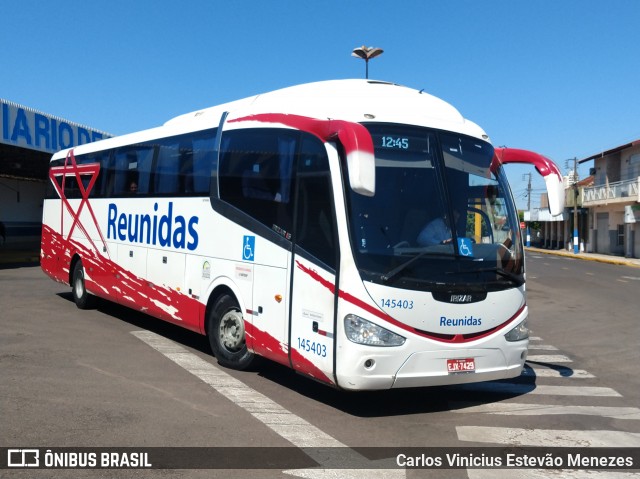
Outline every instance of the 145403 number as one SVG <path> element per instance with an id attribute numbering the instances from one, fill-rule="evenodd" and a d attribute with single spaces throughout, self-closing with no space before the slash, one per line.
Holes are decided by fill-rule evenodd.
<path id="1" fill-rule="evenodd" d="M 326 345 L 319 343 L 303 338 L 297 338 L 298 344 L 298 349 L 308 352 L 312 352 L 321 357 L 327 357 L 327 352 Z"/>
<path id="2" fill-rule="evenodd" d="M 414 305 L 413 300 L 393 299 L 386 299 L 382 298 L 381 301 L 381 306 L 384 308 L 389 308 L 393 309 L 397 308 L 404 309 L 413 309 Z"/>

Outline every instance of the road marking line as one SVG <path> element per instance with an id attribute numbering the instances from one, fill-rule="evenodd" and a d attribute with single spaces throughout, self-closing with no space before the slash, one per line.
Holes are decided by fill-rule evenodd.
<path id="1" fill-rule="evenodd" d="M 527 355 L 527 361 L 533 361 L 545 363 L 569 363 L 574 362 L 570 358 L 564 355 Z"/>
<path id="2" fill-rule="evenodd" d="M 555 470 L 531 469 L 511 469 L 467 469 L 468 479 L 547 479 L 554 477 L 565 479 L 629 479 L 638 478 L 638 474 L 633 472 L 604 471 L 590 470 L 571 470 L 567 469 Z"/>
<path id="3" fill-rule="evenodd" d="M 342 443 L 318 428 L 292 413 L 259 392 L 254 390 L 213 365 L 169 340 L 150 331 L 133 331 L 132 334 L 210 386 L 231 401 L 246 410 L 255 417 L 294 445 L 301 448 L 340 447 L 347 447 Z"/>
<path id="4" fill-rule="evenodd" d="M 207 384 L 283 438 L 302 450 L 307 455 L 326 469 L 307 469 L 285 470 L 284 473 L 295 476 L 313 478 L 336 477 L 363 478 L 406 478 L 405 469 L 387 469 L 381 468 L 367 469 L 380 463 L 385 464 L 393 460 L 370 461 L 355 451 L 302 418 L 292 413 L 268 397 L 246 385 L 207 361 L 188 351 L 174 342 L 150 331 L 131 331 L 133 335 L 175 363 Z M 360 469 L 341 469 L 346 463 Z M 335 453 L 328 454 L 327 450 L 321 448 L 338 448 Z"/>
<path id="5" fill-rule="evenodd" d="M 604 387 L 578 386 L 559 386 L 511 383 L 487 382 L 482 383 L 474 383 L 464 384 L 448 387 L 457 390 L 467 390 L 477 392 L 485 392 L 503 394 L 515 394 L 519 395 L 523 394 L 542 395 L 574 396 L 613 397 L 622 397 L 618 392 L 610 388 Z"/>
<path id="6" fill-rule="evenodd" d="M 530 336 L 529 339 L 531 341 L 542 341 L 542 338 L 540 337 L 534 336 Z"/>
<path id="7" fill-rule="evenodd" d="M 552 345 L 538 344 L 529 344 L 529 349 L 541 350 L 552 351 L 558 351 L 558 348 Z"/>
<path id="8" fill-rule="evenodd" d="M 578 415 L 608 417 L 608 418 L 630 420 L 640 420 L 640 408 L 632 407 L 581 406 L 575 405 L 568 406 L 520 403 L 509 403 L 505 402 L 480 404 L 472 402 L 449 402 L 455 413 L 482 413 L 494 415 L 538 416 L 539 415 Z"/>
<path id="9" fill-rule="evenodd" d="M 551 430 L 471 426 L 456 426 L 458 439 L 462 441 L 483 443 L 504 444 L 511 446 L 567 447 L 640 447 L 640 433 L 633 433 L 621 431 L 599 430 L 588 431 L 574 430 Z"/>

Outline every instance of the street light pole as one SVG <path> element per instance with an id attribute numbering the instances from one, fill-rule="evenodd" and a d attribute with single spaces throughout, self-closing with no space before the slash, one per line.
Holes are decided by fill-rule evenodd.
<path id="1" fill-rule="evenodd" d="M 363 45 L 362 47 L 356 48 L 352 51 L 352 56 L 359 58 L 364 59 L 366 64 L 366 77 L 368 80 L 368 64 L 369 60 L 378 56 L 384 52 L 381 48 L 373 47 L 367 47 Z"/>

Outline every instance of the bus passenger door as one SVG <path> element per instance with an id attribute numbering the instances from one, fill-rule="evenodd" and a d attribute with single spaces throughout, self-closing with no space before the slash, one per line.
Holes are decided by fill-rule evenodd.
<path id="1" fill-rule="evenodd" d="M 253 268 L 253 302 L 252 309 L 248 311 L 251 328 L 248 335 L 248 345 L 254 352 L 289 367 L 287 344 L 288 321 L 286 292 L 288 287 L 287 276 L 288 270 L 274 264 L 286 264 L 291 255 L 271 243 L 263 242 L 257 242 L 257 254 L 261 254 L 265 247 L 271 249 L 269 255 L 269 264 L 256 263 Z"/>
<path id="2" fill-rule="evenodd" d="M 293 368 L 323 382 L 334 383 L 334 369 L 336 273 L 338 261 L 337 246 L 337 233 L 332 190 L 327 154 L 324 145 L 313 138 L 305 138 L 302 143 L 301 152 L 298 162 L 296 190 L 296 206 L 292 265 L 291 298 L 290 355 Z"/>

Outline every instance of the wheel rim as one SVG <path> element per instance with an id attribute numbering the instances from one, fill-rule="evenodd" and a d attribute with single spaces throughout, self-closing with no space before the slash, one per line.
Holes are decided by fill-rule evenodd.
<path id="1" fill-rule="evenodd" d="M 84 294 L 83 272 L 81 268 L 76 276 L 75 282 L 74 285 L 76 297 L 81 298 Z"/>
<path id="2" fill-rule="evenodd" d="M 232 310 L 224 314 L 220 322 L 219 331 L 219 336 L 221 344 L 230 352 L 237 352 L 245 345 L 245 338 L 244 321 L 239 311 Z"/>

